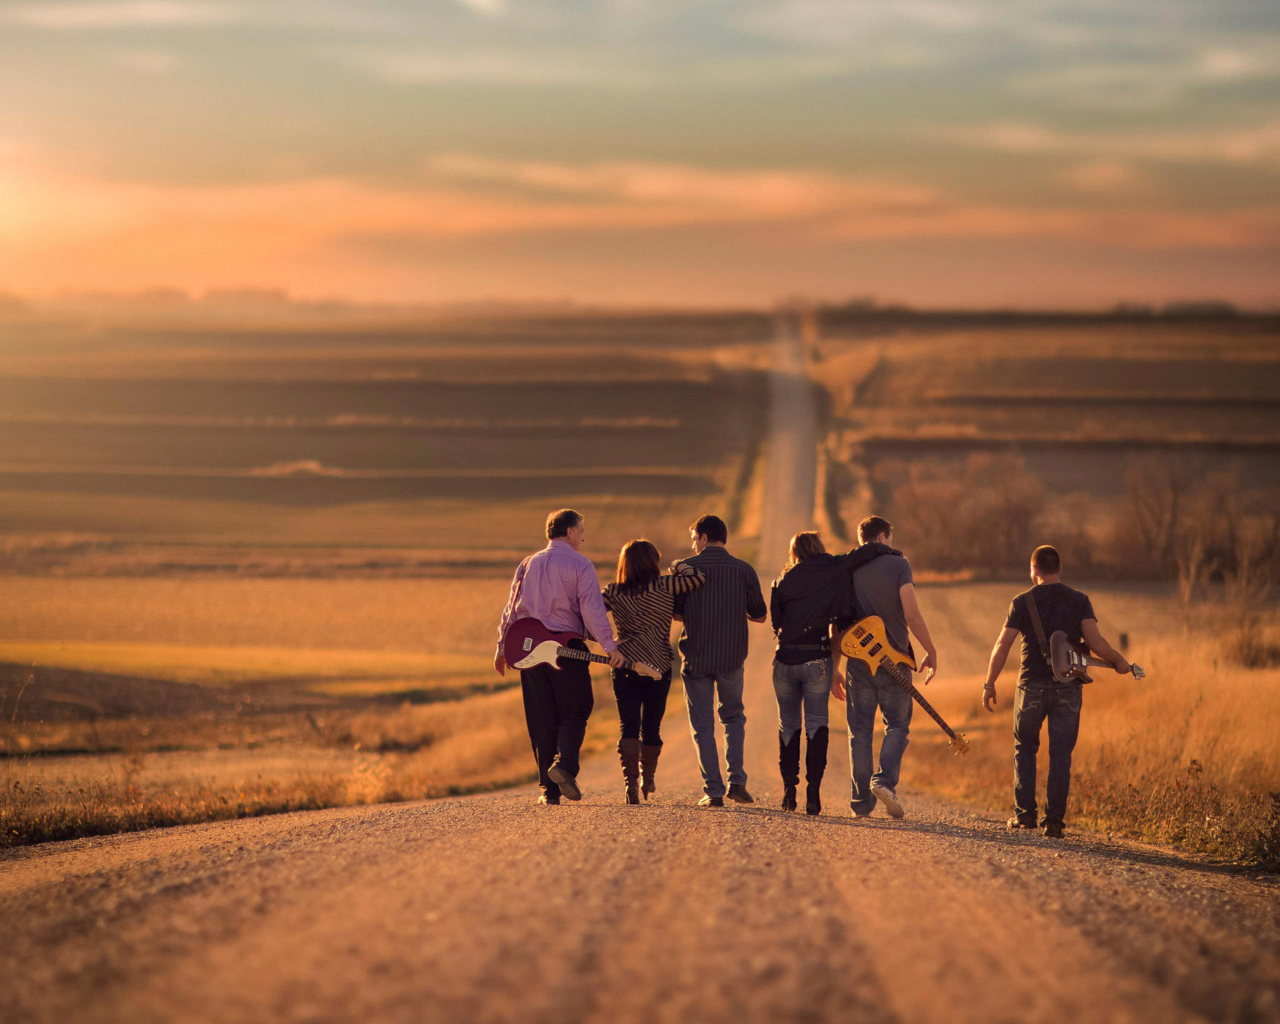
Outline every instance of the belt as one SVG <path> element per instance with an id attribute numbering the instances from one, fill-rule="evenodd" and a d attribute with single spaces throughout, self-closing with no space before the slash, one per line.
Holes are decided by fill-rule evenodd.
<path id="1" fill-rule="evenodd" d="M 797 650 L 795 651 L 809 650 L 826 651 L 830 649 L 830 644 L 803 644 L 779 643 L 778 650 Z"/>

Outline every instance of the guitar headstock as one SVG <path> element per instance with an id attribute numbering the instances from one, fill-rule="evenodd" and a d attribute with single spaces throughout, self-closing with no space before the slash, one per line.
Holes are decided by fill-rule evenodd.
<path id="1" fill-rule="evenodd" d="M 968 754 L 969 746 L 962 733 L 956 733 L 954 737 L 949 741 L 949 745 L 954 755 L 963 756 Z"/>
<path id="2" fill-rule="evenodd" d="M 642 662 L 636 662 L 633 666 L 633 671 L 643 676 L 656 680 L 660 679 L 662 674 L 657 671 L 654 667 Z"/>
<path id="3" fill-rule="evenodd" d="M 1136 664 L 1131 664 L 1130 669 L 1136 681 L 1137 680 L 1145 679 L 1146 674 L 1143 668 Z"/>

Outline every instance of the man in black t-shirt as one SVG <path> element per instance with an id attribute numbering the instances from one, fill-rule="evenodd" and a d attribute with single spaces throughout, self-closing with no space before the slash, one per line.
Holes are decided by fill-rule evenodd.
<path id="1" fill-rule="evenodd" d="M 1090 597 L 1061 583 L 1061 559 L 1056 549 L 1044 544 L 1033 551 L 1030 572 L 1034 587 L 1012 599 L 1006 622 L 992 652 L 983 692 L 983 707 L 991 713 L 997 701 L 995 684 L 1015 640 L 1021 635 L 1021 666 L 1014 705 L 1015 771 L 1015 814 L 1007 823 L 1010 828 L 1036 828 L 1036 764 L 1042 724 L 1048 722 L 1049 764 L 1043 825 L 1046 836 L 1061 838 L 1069 790 L 1072 753 L 1078 734 L 1083 690 L 1080 682 L 1056 683 L 1034 624 L 1032 603 L 1039 617 L 1045 640 L 1060 629 L 1073 641 L 1083 641 L 1096 656 L 1110 662 L 1121 675 L 1130 670 L 1127 660 L 1100 635 Z"/>

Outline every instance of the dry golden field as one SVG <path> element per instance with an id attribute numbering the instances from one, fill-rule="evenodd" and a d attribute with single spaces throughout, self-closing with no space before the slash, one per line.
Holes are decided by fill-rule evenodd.
<path id="1" fill-rule="evenodd" d="M 1268 545 L 1277 547 L 1276 510 L 1280 509 L 1280 332 L 1273 323 L 1176 324 L 1158 322 L 1078 325 L 1051 323 L 1000 328 L 931 329 L 927 325 L 866 336 L 835 322 L 817 348 L 815 375 L 829 389 L 828 472 L 822 502 L 828 521 L 848 535 L 869 506 L 918 528 L 917 568 L 995 577 L 1020 571 L 1034 538 L 1051 533 L 1070 564 L 1091 575 L 1125 579 L 1171 579 L 1175 554 L 1143 540 L 1138 506 L 1145 505 L 1153 518 L 1214 514 L 1234 521 L 1263 520 Z M 996 538 L 997 545 L 983 544 L 977 533 Z"/>
<path id="2" fill-rule="evenodd" d="M 622 542 L 644 532 L 674 557 L 684 550 L 688 522 L 710 508 L 741 525 L 758 472 L 769 316 L 513 318 L 345 328 L 341 330 L 146 328 L 94 324 L 4 325 L 0 345 L 0 738 L 4 843 L 302 807 L 436 795 L 527 780 L 531 766 L 519 697 L 491 668 L 496 623 L 517 559 L 545 542 L 541 528 L 548 510 L 570 504 L 587 514 L 587 553 L 609 566 Z M 590 742 L 612 731 L 606 693 Z"/>

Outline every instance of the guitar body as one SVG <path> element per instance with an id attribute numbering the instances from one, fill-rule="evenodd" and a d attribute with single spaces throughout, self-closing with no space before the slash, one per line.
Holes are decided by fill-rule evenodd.
<path id="1" fill-rule="evenodd" d="M 873 674 L 880 669 L 888 669 L 895 679 L 934 720 L 949 738 L 949 744 L 954 754 L 965 755 L 969 748 L 963 734 L 956 733 L 943 719 L 914 685 L 910 675 L 917 666 L 911 657 L 895 649 L 887 640 L 887 633 L 882 618 L 869 615 L 853 625 L 842 634 L 839 640 L 839 650 L 848 657 L 864 662 Z"/>
<path id="2" fill-rule="evenodd" d="M 873 674 L 881 665 L 881 656 L 887 657 L 896 664 L 903 665 L 910 671 L 915 671 L 917 665 L 911 657 L 898 651 L 887 642 L 887 630 L 880 616 L 867 616 L 852 626 L 841 635 L 839 647 L 842 653 L 865 663 Z"/>
<path id="3" fill-rule="evenodd" d="M 503 655 L 508 666 L 522 670 L 541 665 L 549 665 L 557 669 L 565 668 L 561 659 L 567 659 L 608 664 L 608 657 L 569 647 L 570 641 L 583 639 L 575 633 L 550 631 L 538 620 L 527 616 L 509 624 L 503 640 Z M 628 662 L 627 667 L 639 674 L 652 679 L 658 679 L 662 676 L 653 667 L 641 662 Z"/>
<path id="4" fill-rule="evenodd" d="M 560 648 L 568 646 L 571 641 L 582 639 L 574 633 L 556 633 L 549 630 L 539 621 L 533 618 L 522 618 L 510 624 L 504 638 L 503 653 L 508 665 L 517 669 L 526 669 L 541 665 L 549 665 L 560 669 Z"/>
<path id="5" fill-rule="evenodd" d="M 1087 671 L 1090 666 L 1115 668 L 1107 662 L 1091 657 L 1087 648 L 1070 640 L 1065 631 L 1054 631 L 1050 638 L 1050 667 L 1056 682 L 1063 683 L 1076 682 L 1089 683 L 1093 681 Z M 1130 669 L 1135 679 L 1141 679 L 1145 677 L 1144 669 L 1135 664 L 1131 664 Z"/>

